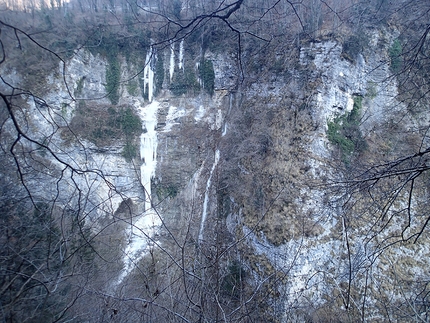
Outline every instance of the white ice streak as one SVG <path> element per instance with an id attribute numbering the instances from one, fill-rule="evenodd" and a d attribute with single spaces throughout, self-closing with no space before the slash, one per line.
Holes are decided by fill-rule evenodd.
<path id="1" fill-rule="evenodd" d="M 130 239 L 125 251 L 125 258 L 124 260 L 125 266 L 118 280 L 118 284 L 130 273 L 133 267 L 146 253 L 153 242 L 153 238 L 161 224 L 161 220 L 158 215 L 152 207 L 151 200 L 151 178 L 155 175 L 157 147 L 157 135 L 156 131 L 157 119 L 157 113 L 160 106 L 158 102 L 154 101 L 148 105 L 139 109 L 140 116 L 143 121 L 143 132 L 140 138 L 140 154 L 142 159 L 141 172 L 141 183 L 145 190 L 145 210 L 142 216 L 136 218 L 136 222 L 133 222 L 129 233 Z"/>
<path id="2" fill-rule="evenodd" d="M 180 43 L 179 54 L 179 60 L 178 65 L 179 69 L 183 69 L 183 63 L 184 47 L 184 40 L 182 39 Z"/>
<path id="3" fill-rule="evenodd" d="M 172 80 L 174 72 L 175 66 L 175 55 L 174 48 L 175 43 L 172 43 L 170 47 L 171 49 L 170 59 L 169 72 L 170 76 L 170 80 Z"/>
<path id="4" fill-rule="evenodd" d="M 224 125 L 224 126 L 222 134 L 222 136 L 225 136 L 227 133 L 228 126 L 226 122 Z"/>
<path id="5" fill-rule="evenodd" d="M 207 216 L 207 208 L 209 200 L 209 196 L 211 184 L 213 173 L 218 163 L 220 158 L 220 154 L 219 150 L 216 150 L 215 155 L 214 162 L 207 182 L 204 201 L 200 228 L 198 240 L 200 244 L 203 240 L 203 236 L 204 228 Z"/>
<path id="6" fill-rule="evenodd" d="M 171 51 L 170 56 L 169 72 L 170 80 L 174 79 L 173 78 L 174 73 L 175 69 L 175 44 L 173 41 L 170 46 Z M 183 69 L 183 64 L 184 42 L 182 39 L 179 46 L 178 69 Z"/>
<path id="7" fill-rule="evenodd" d="M 146 56 L 144 71 L 144 75 L 143 79 L 144 85 L 143 90 L 144 88 L 144 92 L 146 95 L 146 90 L 148 84 L 148 93 L 147 91 L 149 101 L 152 102 L 153 94 L 154 76 L 154 72 L 152 69 L 151 64 L 153 52 L 152 46 Z"/>

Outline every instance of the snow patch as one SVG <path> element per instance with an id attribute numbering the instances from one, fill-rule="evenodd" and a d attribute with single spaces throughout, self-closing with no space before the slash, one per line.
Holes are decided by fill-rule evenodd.
<path id="1" fill-rule="evenodd" d="M 167 132 L 171 131 L 172 127 L 177 124 L 179 124 L 178 119 L 186 115 L 186 113 L 185 109 L 172 106 L 170 106 L 169 109 L 168 114 L 166 117 L 166 125 L 163 130 L 163 132 Z"/>
<path id="2" fill-rule="evenodd" d="M 195 115 L 194 117 L 195 121 L 199 122 L 204 116 L 205 114 L 205 107 L 202 105 L 200 105 L 197 110 L 196 109 Z"/>

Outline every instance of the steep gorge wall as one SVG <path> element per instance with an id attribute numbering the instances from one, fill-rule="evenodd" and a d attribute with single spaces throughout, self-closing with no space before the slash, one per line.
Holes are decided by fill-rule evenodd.
<path id="1" fill-rule="evenodd" d="M 282 299 L 280 307 L 273 310 L 274 316 L 282 316 L 284 321 L 304 320 L 308 314 L 289 310 L 298 305 L 311 308 L 317 318 L 323 311 L 329 317 L 340 308 L 352 311 L 357 319 L 374 320 L 385 316 L 383 308 L 391 302 L 398 304 L 414 294 L 411 281 L 428 275 L 426 267 L 421 261 L 428 258 L 428 241 L 423 236 L 419 248 L 410 241 L 390 247 L 389 241 L 395 241 L 404 219 L 393 220 L 391 228 L 373 235 L 378 212 L 370 206 L 372 202 L 364 196 L 351 210 L 345 202 L 352 197 L 332 189 L 331 183 L 344 180 L 363 164 L 371 164 L 374 160 L 394 159 L 400 154 L 413 153 L 415 148 L 411 143 L 419 141 L 420 135 L 405 130 L 419 127 L 426 118 L 421 119 L 407 114 L 405 105 L 398 101 L 397 81 L 389 67 L 389 49 L 397 34 L 383 29 L 366 31 L 369 46 L 354 59 L 347 58 L 341 43 L 334 41 L 313 42 L 302 46 L 295 64 L 289 60 L 287 66 L 288 75 L 275 76 L 268 82 L 257 81 L 246 90 L 233 128 L 242 130 L 238 140 L 227 135 L 226 140 L 237 145 L 229 150 L 231 160 L 222 181 L 232 205 L 226 225 L 237 241 L 247 241 L 240 246 L 247 269 L 254 273 L 254 284 L 262 283 L 269 277 L 276 277 L 267 295 Z M 328 124 L 341 115 L 348 115 L 354 108 L 358 97 L 361 113 L 359 130 L 367 145 L 363 151 L 356 151 L 352 157 L 343 157 L 341 149 L 328 139 Z M 405 269 L 393 268 L 389 264 L 401 263 L 415 273 L 411 276 L 405 275 Z M 410 267 L 410 255 L 415 253 L 418 265 Z M 393 122 L 400 126 L 395 133 L 389 130 Z M 427 189 L 423 188 L 420 199 L 427 195 Z M 398 137 L 401 132 L 409 134 L 402 138 Z M 396 316 L 391 308 L 389 315 Z"/>
<path id="2" fill-rule="evenodd" d="M 156 54 L 164 60 L 164 83 L 161 89 L 156 87 L 150 73 L 157 73 L 154 63 L 147 62 L 147 52 L 141 54 L 147 64 L 143 74 L 134 75 L 136 68 L 120 57 L 121 77 L 118 106 L 113 107 L 106 92 L 108 60 L 83 50 L 66 64 L 64 84 L 61 69 L 48 77 L 45 103 L 27 100 L 25 113 L 30 116 L 29 132 L 37 138 L 48 139 L 58 156 L 78 168 L 84 167 L 97 171 L 73 177 L 67 168 L 59 189 L 54 184 L 65 165 L 40 154 L 53 173 L 50 181 L 38 176 L 29 181 L 31 187 L 40 187 L 40 197 L 54 196 L 60 190 L 60 203 L 74 207 L 78 201 L 77 187 L 85 187 L 86 208 L 91 220 L 86 223 L 96 231 L 109 219 L 125 219 L 118 237 L 118 271 L 122 274 L 116 283 L 129 287 L 139 274 L 127 266 L 125 275 L 121 269 L 131 257 L 133 263 L 143 262 L 145 268 L 150 262 L 163 273 L 178 274 L 161 267 L 167 262 L 166 250 L 175 257 L 185 250 L 188 258 L 181 263 L 189 268 L 203 268 L 219 257 L 219 275 L 226 278 L 232 265 L 239 263 L 245 274 L 242 293 L 260 305 L 261 317 L 277 317 L 281 321 L 305 320 L 322 309 L 334 312 L 352 307 L 356 318 L 360 316 L 362 307 L 369 306 L 364 320 L 383 318 L 383 302 L 390 297 L 400 300 L 405 299 L 408 271 L 427 277 L 428 242 L 424 238 L 418 246 L 407 244 L 390 249 L 379 258 L 379 244 L 386 236 L 370 240 L 366 234 L 372 227 L 374 213 L 363 211 L 366 202 L 357 202 L 353 211 L 344 209 L 344 196 L 326 184 L 344 178 L 345 160 L 327 136 L 328 124 L 338 116 L 353 111 L 356 97 L 361 98 L 361 118 L 359 129 L 369 147 L 349 160 L 351 164 L 379 158 L 383 154 L 395 157 L 398 146 L 413 151 L 398 135 L 386 132 L 391 121 L 397 119 L 404 106 L 397 101 L 397 84 L 388 67 L 388 50 L 396 35 L 386 30 L 368 30 L 369 46 L 353 59 L 346 59 L 341 42 L 328 40 L 301 44 L 300 48 L 286 49 L 284 54 L 270 53 L 278 65 L 259 66 L 260 72 L 249 70 L 249 81 L 240 84 L 239 64 L 230 53 L 205 53 L 214 66 L 214 93 L 184 94 L 175 96 L 169 88 L 177 76 L 191 70 L 197 77 L 200 58 L 187 56 L 187 42 Z M 149 163 L 142 150 L 130 158 L 124 158 L 123 151 L 127 138 L 102 138 L 97 141 L 82 132 L 71 138 L 67 128 L 75 122 L 80 110 L 88 109 L 92 114 L 109 112 L 109 108 L 128 107 L 142 118 L 142 133 L 155 132 L 156 144 L 153 149 L 154 168 L 143 184 L 141 166 Z M 137 219 L 147 216 L 151 204 L 157 212 L 149 223 L 139 229 Z M 129 81 L 144 77 L 143 86 L 130 87 Z M 410 118 L 400 128 L 416 127 L 418 120 Z M 157 104 L 151 120 L 145 119 L 152 104 Z M 137 137 L 129 143 L 136 145 L 147 137 Z M 406 269 L 392 267 L 396 262 L 405 263 Z M 398 275 L 404 276 L 399 290 L 392 287 L 399 284 Z M 261 289 L 262 293 L 254 297 L 251 291 Z M 112 284 L 109 291 L 115 290 L 118 285 Z M 63 130 L 53 132 L 53 125 Z M 99 178 L 99 169 L 105 176 Z"/>

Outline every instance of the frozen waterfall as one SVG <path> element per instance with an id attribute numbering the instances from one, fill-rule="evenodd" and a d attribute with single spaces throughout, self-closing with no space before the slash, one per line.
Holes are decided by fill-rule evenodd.
<path id="1" fill-rule="evenodd" d="M 151 178 L 155 175 L 157 148 L 157 135 L 156 131 L 157 121 L 157 113 L 160 106 L 158 102 L 154 101 L 148 105 L 139 109 L 140 116 L 143 121 L 143 132 L 140 138 L 140 153 L 142 160 L 142 164 L 140 168 L 141 176 L 141 184 L 145 191 L 145 209 L 143 214 L 134 219 L 129 233 L 130 239 L 125 252 L 124 262 L 125 266 L 118 280 L 118 284 L 132 271 L 133 267 L 146 253 L 148 249 L 154 242 L 153 237 L 161 224 L 161 220 L 156 211 L 152 208 L 151 197 Z"/>

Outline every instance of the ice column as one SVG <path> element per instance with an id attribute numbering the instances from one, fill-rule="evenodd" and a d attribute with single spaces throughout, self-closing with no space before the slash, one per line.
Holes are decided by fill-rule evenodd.
<path id="1" fill-rule="evenodd" d="M 144 71 L 144 80 L 143 78 L 144 86 L 144 94 L 148 94 L 148 99 L 151 103 L 153 97 L 153 93 L 154 75 L 154 71 L 153 71 L 151 66 L 153 51 L 152 47 L 151 47 L 146 56 Z M 146 93 L 146 88 L 148 84 L 148 92 Z"/>
<path id="2" fill-rule="evenodd" d="M 183 69 L 183 58 L 184 44 L 184 40 L 182 39 L 180 43 L 179 54 L 179 61 L 178 65 L 179 69 Z"/>
<path id="3" fill-rule="evenodd" d="M 170 63 L 169 70 L 170 76 L 170 80 L 172 80 L 175 66 L 175 56 L 174 47 L 175 43 L 171 43 L 171 48 Z"/>

